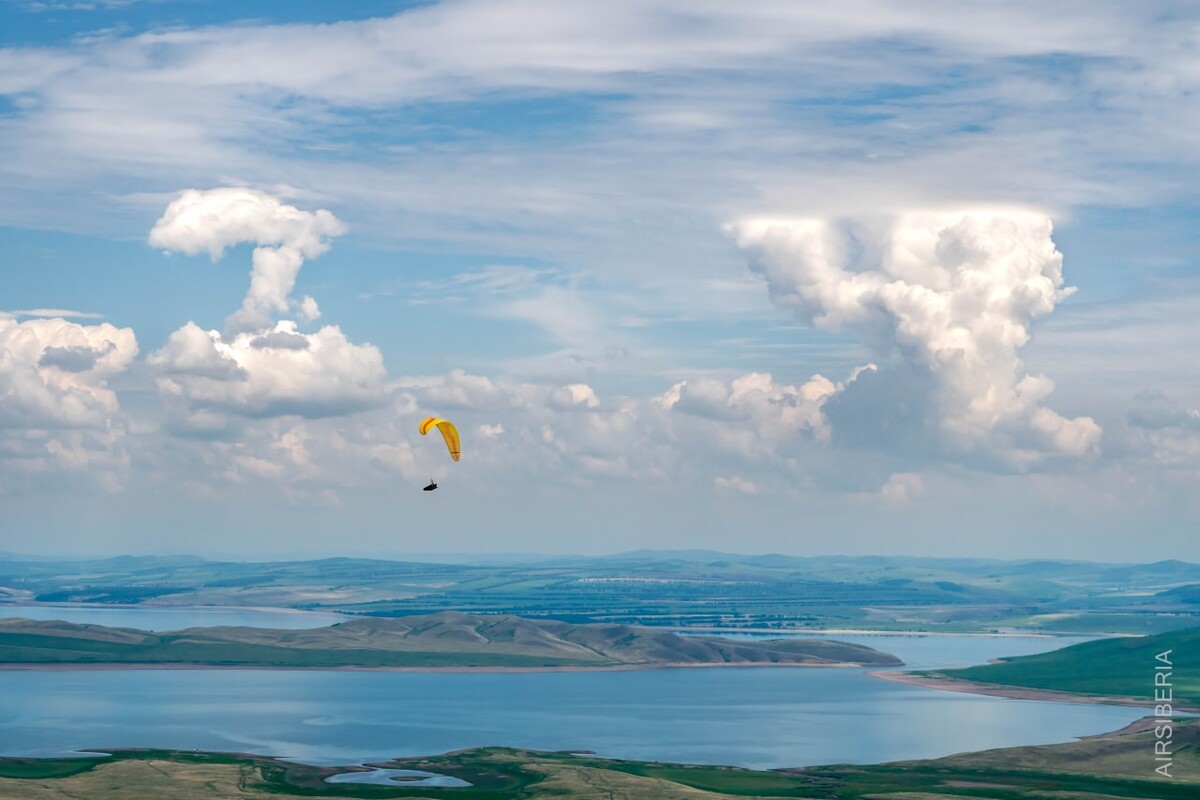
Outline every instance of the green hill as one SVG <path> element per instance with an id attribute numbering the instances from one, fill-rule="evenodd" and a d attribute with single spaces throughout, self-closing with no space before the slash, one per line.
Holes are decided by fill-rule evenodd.
<path id="1" fill-rule="evenodd" d="M 1004 659 L 996 663 L 956 670 L 945 670 L 938 673 L 947 677 L 990 684 L 1059 691 L 1090 695 L 1133 698 L 1150 704 L 1153 698 L 1156 667 L 1164 665 L 1154 657 L 1171 650 L 1167 657 L 1173 662 L 1170 679 L 1175 706 L 1200 707 L 1200 660 L 1195 655 L 1200 652 L 1200 627 L 1149 636 L 1105 639 L 1082 643 L 1047 653 Z"/>
<path id="2" fill-rule="evenodd" d="M 585 667 L 734 664 L 780 664 L 810 666 L 849 664 L 884 666 L 901 664 L 895 657 L 864 646 L 818 639 L 736 641 L 712 637 L 685 637 L 666 631 L 614 624 L 573 624 L 549 620 L 533 620 L 507 615 L 479 615 L 447 612 L 396 619 L 362 618 L 319 629 L 283 630 L 237 627 L 208 627 L 161 633 L 124 628 L 19 619 L 0 619 L 0 664 L 127 664 L 298 667 Z"/>

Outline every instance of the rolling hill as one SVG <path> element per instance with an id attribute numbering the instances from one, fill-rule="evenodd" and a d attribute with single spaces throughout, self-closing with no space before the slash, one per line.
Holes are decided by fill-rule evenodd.
<path id="1" fill-rule="evenodd" d="M 509 615 L 479 615 L 444 612 L 396 619 L 362 618 L 318 629 L 282 630 L 240 627 L 207 627 L 160 633 L 124 628 L 19 619 L 0 619 L 0 665 L 48 664 L 183 665 L 291 667 L 517 667 L 604 667 L 674 665 L 767 665 L 828 666 L 845 664 L 887 666 L 902 663 L 893 656 L 863 646 L 818 639 L 739 641 L 710 637 L 681 636 L 671 632 L 617 624 L 573 624 L 549 620 L 532 620 Z"/>
<path id="2" fill-rule="evenodd" d="M 937 675 L 996 686 L 1008 686 L 1107 697 L 1129 698 L 1151 705 L 1155 688 L 1156 667 L 1165 665 L 1155 656 L 1171 651 L 1167 658 L 1174 663 L 1169 676 L 1174 704 L 1178 707 L 1200 707 L 1200 665 L 1191 654 L 1200 650 L 1200 627 L 1150 636 L 1113 638 L 1081 643 L 1047 653 L 1003 659 L 995 663 L 967 668 L 941 671 Z"/>

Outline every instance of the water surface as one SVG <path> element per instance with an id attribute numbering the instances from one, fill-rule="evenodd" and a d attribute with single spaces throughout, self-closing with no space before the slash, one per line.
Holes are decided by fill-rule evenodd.
<path id="1" fill-rule="evenodd" d="M 735 765 L 763 768 L 842 762 L 859 763 L 934 757 L 970 750 L 1056 742 L 1116 729 L 1146 714 L 1139 708 L 1004 699 L 940 691 L 876 680 L 857 668 L 722 667 L 598 672 L 491 673 L 425 673 L 282 670 L 76 670 L 0 671 L 0 755 L 59 756 L 84 748 L 151 747 L 254 752 L 324 765 L 355 764 L 485 745 L 501 745 L 550 750 L 592 750 L 605 757 Z M 862 643 L 900 656 L 912 669 L 963 666 L 998 657 L 1051 650 L 1079 640 L 1038 637 L 1002 637 L 851 635 L 826 637 Z M 69 610 L 77 620 L 161 630 L 204 624 L 256 624 L 273 627 L 307 627 L 329 623 L 319 615 L 239 609 L 58 608 L 45 614 Z"/>
<path id="2" fill-rule="evenodd" d="M 149 670 L 0 672 L 0 753 L 7 755 L 61 755 L 78 748 L 143 747 L 245 751 L 294 758 L 314 764 L 351 764 L 486 745 L 503 745 L 547 750 L 590 749 L 605 757 L 740 765 L 761 768 L 837 762 L 867 762 L 939 756 L 967 750 L 1062 741 L 1118 728 L 1145 714 L 1137 708 L 1014 700 L 939 691 L 878 681 L 858 669 L 783 668 L 695 668 L 610 672 L 504 673 L 424 673 L 242 670 Z"/>
<path id="3" fill-rule="evenodd" d="M 469 782 L 450 776 L 420 771 L 395 769 L 384 769 L 380 768 L 365 772 L 350 772 L 337 774 L 325 779 L 329 783 L 359 783 L 408 787 L 434 786 L 439 787 L 471 787 Z"/>

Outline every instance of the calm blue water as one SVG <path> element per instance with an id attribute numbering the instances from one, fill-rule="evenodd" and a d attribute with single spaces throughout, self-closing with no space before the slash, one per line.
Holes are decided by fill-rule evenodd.
<path id="1" fill-rule="evenodd" d="M 751 668 L 697 668 L 614 672 L 534 673 L 430 673 L 232 670 L 0 671 L 0 755 L 60 755 L 76 749 L 136 746 L 251 751 L 320 764 L 350 764 L 484 745 L 505 745 L 543 749 L 589 749 L 608 757 L 739 765 L 762 768 L 837 762 L 869 762 L 932 757 L 969 750 L 1063 741 L 1120 727 L 1145 714 L 1137 708 L 1011 700 L 931 690 L 878 681 L 855 669 Z M 957 637 L 840 636 L 898 654 L 915 667 L 957 666 L 1003 655 L 1054 649 L 1072 640 Z M 140 617 L 123 623 L 142 628 L 152 627 Z"/>
<path id="2" fill-rule="evenodd" d="M 329 783 L 361 783 L 408 787 L 425 786 L 448 787 L 468 787 L 470 783 L 454 777 L 421 771 L 390 769 L 375 769 L 369 772 L 350 772 L 333 775 L 325 780 Z M 403 782 L 397 782 L 395 778 L 404 778 Z"/>
<path id="3" fill-rule="evenodd" d="M 140 671 L 53 671 L 0 673 L 0 752 L 6 755 L 55 755 L 82 748 L 147 746 L 259 752 L 322 764 L 362 763 L 402 755 L 421 755 L 480 745 L 507 745 L 543 749 L 590 749 L 608 757 L 737 764 L 759 768 L 835 762 L 866 762 L 938 756 L 965 750 L 1060 741 L 1120 727 L 1142 715 L 1140 709 L 1007 700 L 888 684 L 847 669 L 723 668 L 601 672 L 496 674 L 376 673 L 248 670 Z"/>

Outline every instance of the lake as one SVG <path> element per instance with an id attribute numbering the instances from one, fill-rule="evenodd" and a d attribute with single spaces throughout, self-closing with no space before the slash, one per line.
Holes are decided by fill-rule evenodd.
<path id="1" fill-rule="evenodd" d="M 349 764 L 484 745 L 504 745 L 553 750 L 586 748 L 606 757 L 739 765 L 758 768 L 935 757 L 961 751 L 1064 741 L 1121 727 L 1146 713 L 1138 708 L 1014 700 L 938 691 L 878 681 L 858 669 L 762 668 L 689 668 L 610 672 L 506 673 L 428 673 L 238 670 L 0 671 L 0 755 L 57 756 L 82 748 L 141 747 L 250 751 L 319 764 Z M 854 636 L 830 637 L 862 643 L 897 654 L 913 667 L 942 667 L 976 663 L 995 657 L 1053 649 L 1074 641 L 1036 637 Z M 144 629 L 162 621 L 157 610 L 130 608 L 121 624 Z M 275 618 L 241 608 L 242 624 L 256 619 L 275 627 Z"/>

